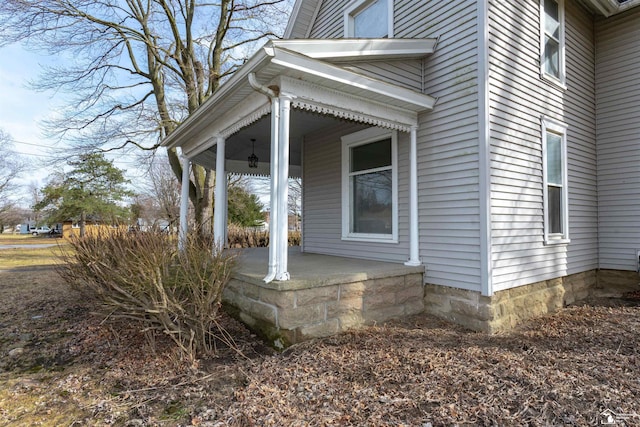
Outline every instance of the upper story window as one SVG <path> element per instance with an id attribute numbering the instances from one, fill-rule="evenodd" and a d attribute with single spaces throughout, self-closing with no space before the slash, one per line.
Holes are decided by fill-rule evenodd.
<path id="1" fill-rule="evenodd" d="M 347 5 L 344 13 L 345 37 L 352 38 L 389 38 L 393 37 L 393 0 L 354 0 Z"/>
<path id="2" fill-rule="evenodd" d="M 541 0 L 541 21 L 542 25 L 541 32 L 541 73 L 543 77 L 551 80 L 563 86 L 565 85 L 565 25 L 564 0 Z"/>
<path id="3" fill-rule="evenodd" d="M 388 242 L 397 242 L 398 230 L 397 175 L 397 132 L 378 128 L 371 128 L 342 137 L 342 239 L 349 240 Z"/>
<path id="4" fill-rule="evenodd" d="M 545 219 L 544 224 L 544 236 L 546 244 L 561 243 L 567 243 L 569 238 L 569 224 L 567 174 L 566 125 L 543 117 L 542 122 L 544 204 Z"/>

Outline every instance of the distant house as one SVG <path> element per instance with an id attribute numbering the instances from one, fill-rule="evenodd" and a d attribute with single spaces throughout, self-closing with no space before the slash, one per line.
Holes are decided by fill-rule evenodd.
<path id="1" fill-rule="evenodd" d="M 640 250 L 640 10 L 640 0 L 531 0 L 495 1 L 465 0 L 296 0 L 284 40 L 269 41 L 194 114 L 163 142 L 166 146 L 180 147 L 187 160 L 216 170 L 217 174 L 254 172 L 272 175 L 271 211 L 286 219 L 286 178 L 303 177 L 303 253 L 373 260 L 422 268 L 423 309 L 480 330 L 495 331 L 585 297 L 594 286 L 607 286 L 614 281 L 637 285 Z M 284 283 L 289 279 L 287 251 L 281 248 L 288 221 L 275 220 L 270 229 L 272 252 L 265 280 Z M 217 214 L 215 228 L 217 236 L 224 236 L 224 212 Z M 249 169 L 246 156 L 253 154 L 252 139 L 259 162 L 258 169 Z M 222 184 L 215 197 L 225 197 Z"/>

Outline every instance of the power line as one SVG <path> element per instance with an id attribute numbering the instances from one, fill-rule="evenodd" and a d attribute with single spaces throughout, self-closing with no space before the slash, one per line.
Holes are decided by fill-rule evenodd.
<path id="1" fill-rule="evenodd" d="M 10 142 L 17 144 L 33 146 L 39 148 L 59 149 L 57 147 L 47 145 L 32 143 L 21 141 L 11 138 L 10 137 Z"/>

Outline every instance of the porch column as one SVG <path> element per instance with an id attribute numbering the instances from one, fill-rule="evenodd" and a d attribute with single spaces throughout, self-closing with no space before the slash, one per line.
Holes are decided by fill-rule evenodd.
<path id="1" fill-rule="evenodd" d="M 417 266 L 422 265 L 419 256 L 419 237 L 418 212 L 417 157 L 417 126 L 412 126 L 410 132 L 410 154 L 409 152 L 410 172 L 409 199 L 409 227 L 410 249 L 409 258 L 405 265 L 410 266 Z"/>
<path id="2" fill-rule="evenodd" d="M 277 228 L 275 232 L 278 234 L 277 247 L 277 257 L 276 280 L 282 281 L 289 280 L 290 276 L 288 270 L 288 188 L 289 166 L 289 137 L 291 97 L 286 95 L 280 95 L 280 123 L 278 151 L 278 205 Z"/>
<path id="3" fill-rule="evenodd" d="M 280 236 L 276 233 L 278 220 L 278 198 L 279 194 L 278 187 L 278 172 L 280 113 L 280 99 L 276 96 L 272 96 L 271 99 L 272 106 L 271 111 L 271 142 L 270 165 L 270 213 L 269 236 L 269 252 L 268 271 L 267 275 L 263 280 L 268 283 L 274 280 L 276 276 L 277 262 L 277 242 Z"/>
<path id="4" fill-rule="evenodd" d="M 227 204 L 226 203 L 226 195 L 227 187 L 225 167 L 225 139 L 218 135 L 216 150 L 216 180 L 214 192 L 215 198 L 214 223 L 214 243 L 217 248 L 223 249 L 225 245 L 226 224 L 225 224 Z"/>
<path id="5" fill-rule="evenodd" d="M 184 252 L 185 248 L 188 231 L 188 208 L 190 165 L 189 159 L 184 155 L 182 158 L 182 171 L 181 194 L 180 214 L 179 221 L 179 230 L 178 247 L 180 252 Z"/>

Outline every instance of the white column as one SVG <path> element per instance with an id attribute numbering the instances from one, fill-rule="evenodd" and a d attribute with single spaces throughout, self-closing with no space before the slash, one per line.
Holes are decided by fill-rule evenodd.
<path id="1" fill-rule="evenodd" d="M 289 165 L 289 137 L 291 97 L 280 95 L 280 124 L 278 152 L 278 209 L 277 228 L 276 232 L 279 236 L 277 242 L 277 259 L 276 280 L 282 281 L 289 280 L 290 276 L 288 270 L 288 187 Z"/>
<path id="2" fill-rule="evenodd" d="M 405 265 L 410 266 L 417 266 L 422 265 L 419 256 L 419 234 L 418 211 L 418 187 L 417 183 L 418 179 L 417 172 L 417 126 L 412 126 L 410 132 L 410 151 L 409 155 L 410 171 L 409 200 L 409 227 L 410 249 L 409 258 Z"/>
<path id="3" fill-rule="evenodd" d="M 181 194 L 180 214 L 179 225 L 179 234 L 178 247 L 180 252 L 183 252 L 185 248 L 188 230 L 188 213 L 189 191 L 190 163 L 189 159 L 184 155 L 182 158 L 182 171 Z"/>
<path id="4" fill-rule="evenodd" d="M 267 284 L 276 278 L 277 262 L 277 243 L 279 236 L 276 232 L 277 228 L 278 214 L 278 198 L 279 194 L 278 189 L 278 157 L 280 117 L 280 102 L 278 97 L 275 96 L 271 98 L 272 105 L 271 108 L 271 139 L 270 162 L 270 212 L 269 235 L 269 251 L 268 272 L 264 280 Z"/>
<path id="5" fill-rule="evenodd" d="M 227 205 L 226 204 L 226 191 L 227 187 L 225 167 L 225 139 L 220 136 L 217 137 L 216 166 L 216 180 L 214 193 L 215 199 L 214 222 L 214 243 L 217 248 L 223 249 L 225 245 L 225 230 L 226 226 L 225 222 Z"/>

